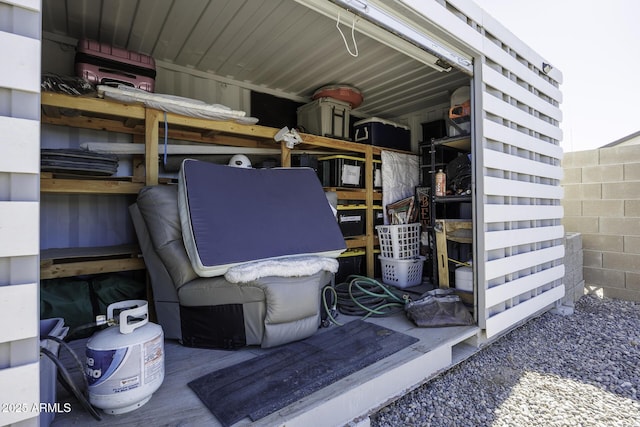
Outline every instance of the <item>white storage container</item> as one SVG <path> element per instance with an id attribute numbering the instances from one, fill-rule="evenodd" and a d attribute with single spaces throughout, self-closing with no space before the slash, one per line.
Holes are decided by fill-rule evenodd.
<path id="1" fill-rule="evenodd" d="M 349 129 L 351 105 L 349 103 L 330 98 L 323 97 L 297 108 L 297 123 L 303 132 L 317 135 L 343 139 L 349 139 Z"/>
<path id="2" fill-rule="evenodd" d="M 378 234 L 381 253 L 382 257 L 400 259 L 410 259 L 419 255 L 420 245 L 420 223 L 410 223 L 412 224 L 380 225 L 375 227 Z"/>
<path id="3" fill-rule="evenodd" d="M 472 267 L 464 266 L 460 266 L 455 271 L 455 288 L 460 291 L 473 292 L 473 271 Z"/>
<path id="4" fill-rule="evenodd" d="M 397 259 L 380 256 L 381 267 L 382 271 L 382 283 L 400 288 L 403 288 L 420 285 L 422 282 L 422 274 L 425 257 L 421 256 L 411 259 Z"/>

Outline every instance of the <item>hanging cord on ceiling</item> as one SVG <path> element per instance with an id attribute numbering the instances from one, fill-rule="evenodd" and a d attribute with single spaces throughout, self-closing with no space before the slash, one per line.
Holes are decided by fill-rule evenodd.
<path id="1" fill-rule="evenodd" d="M 357 43 L 355 37 L 355 29 L 356 17 L 354 14 L 351 30 L 351 36 L 353 43 L 355 52 L 352 52 L 349 46 L 345 36 L 340 27 L 340 14 L 338 11 L 338 18 L 337 16 L 336 26 L 342 38 L 345 45 L 347 51 L 350 55 L 354 57 L 358 57 L 358 48 Z"/>
<path id="2" fill-rule="evenodd" d="M 333 287 L 325 287 L 322 294 L 323 304 L 328 316 L 328 320 L 337 325 L 342 326 L 335 319 L 336 315 L 335 310 L 336 306 L 340 313 L 351 316 L 358 316 L 364 319 L 371 317 L 382 317 L 395 314 L 404 310 L 405 305 L 409 298 L 407 294 L 368 277 L 357 275 L 349 275 L 345 282 L 337 284 Z M 327 301 L 327 290 L 334 298 L 332 308 Z"/>

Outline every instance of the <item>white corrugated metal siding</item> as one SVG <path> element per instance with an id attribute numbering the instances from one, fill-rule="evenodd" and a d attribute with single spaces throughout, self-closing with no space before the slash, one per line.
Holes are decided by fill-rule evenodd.
<path id="1" fill-rule="evenodd" d="M 559 87 L 563 76 L 553 68 L 547 76 L 542 70 L 544 60 L 473 3 L 462 0 L 427 2 L 416 0 L 401 0 L 407 5 L 455 35 L 476 52 L 475 97 L 476 129 L 475 165 L 476 173 L 476 271 L 478 283 L 478 321 L 488 337 L 494 336 L 563 298 L 564 255 L 561 199 L 563 194 L 560 184 L 562 150 L 559 145 L 562 135 L 558 125 L 562 118 L 559 106 L 562 99 Z"/>
<path id="2" fill-rule="evenodd" d="M 219 99 L 211 99 L 216 91 L 199 90 L 178 77 L 177 73 L 191 73 L 190 83 L 202 79 L 215 79 L 251 89 L 258 89 L 303 101 L 309 100 L 315 89 L 328 84 L 351 84 L 364 91 L 365 103 L 356 111 L 362 116 L 396 117 L 448 100 L 451 90 L 468 83 L 467 77 L 458 73 L 439 72 L 371 39 L 359 32 L 360 21 L 356 21 L 356 40 L 359 54 L 357 58 L 350 56 L 336 27 L 337 16 L 326 17 L 292 0 L 128 0 L 124 1 L 102 0 L 47 0 L 43 5 L 43 30 L 48 38 L 60 38 L 71 43 L 84 37 L 152 55 L 157 62 L 159 71 L 157 91 L 224 103 Z M 341 27 L 353 51 L 350 32 L 353 15 L 345 12 L 341 16 Z"/>
<path id="3" fill-rule="evenodd" d="M 0 325 L 0 401 L 3 405 L 0 415 L 0 424 L 38 425 L 39 381 L 39 315 L 38 311 L 39 251 L 38 237 L 39 223 L 39 166 L 40 58 L 40 0 L 35 0 L 0 1 L 0 54 L 3 59 L 0 65 L 0 131 L 3 154 L 0 158 Z"/>

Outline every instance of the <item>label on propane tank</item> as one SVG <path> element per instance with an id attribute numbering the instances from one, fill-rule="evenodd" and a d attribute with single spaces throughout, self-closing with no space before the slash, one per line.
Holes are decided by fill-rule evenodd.
<path id="1" fill-rule="evenodd" d="M 144 343 L 144 381 L 146 385 L 156 380 L 164 378 L 163 347 L 163 338 L 162 334 L 155 338 Z"/>
<path id="2" fill-rule="evenodd" d="M 104 394 L 119 393 L 139 387 L 141 370 L 140 361 L 140 344 L 126 348 L 122 348 L 113 350 L 96 350 L 87 348 L 86 355 L 87 374 L 89 385 L 93 393 L 100 394 Z"/>

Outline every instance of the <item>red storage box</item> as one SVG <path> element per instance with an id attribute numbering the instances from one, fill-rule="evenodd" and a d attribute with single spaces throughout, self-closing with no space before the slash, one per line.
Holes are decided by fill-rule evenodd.
<path id="1" fill-rule="evenodd" d="M 151 92 L 154 92 L 156 72 L 155 60 L 150 56 L 114 47 L 105 43 L 85 39 L 81 39 L 78 43 L 75 59 L 75 65 L 76 75 L 95 85 L 100 84 L 111 86 L 117 86 L 121 84 Z"/>

